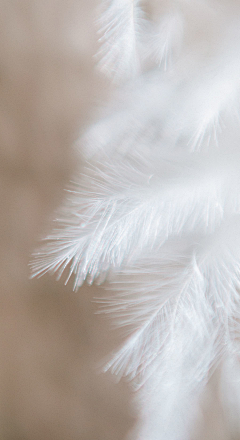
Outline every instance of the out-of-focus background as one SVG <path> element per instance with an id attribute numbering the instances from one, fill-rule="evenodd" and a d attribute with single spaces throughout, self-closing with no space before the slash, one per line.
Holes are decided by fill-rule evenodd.
<path id="1" fill-rule="evenodd" d="M 99 105 L 107 92 L 106 86 L 95 70 L 93 56 L 96 49 L 95 8 L 98 2 L 91 0 L 0 0 L 0 248 L 0 440 L 121 440 L 131 425 L 128 389 L 124 384 L 116 385 L 108 375 L 98 374 L 97 365 L 114 345 L 115 341 L 109 331 L 109 322 L 94 314 L 96 307 L 90 300 L 97 292 L 86 287 L 77 293 L 73 293 L 71 283 L 67 287 L 49 276 L 40 279 L 29 280 L 29 260 L 40 236 L 48 232 L 50 226 L 49 219 L 64 196 L 63 190 L 74 170 L 73 144 L 79 134 L 91 122 L 93 108 Z"/>
<path id="2" fill-rule="evenodd" d="M 118 335 L 111 332 L 110 322 L 105 318 L 94 314 L 97 306 L 90 300 L 97 294 L 95 288 L 84 287 L 74 294 L 71 283 L 67 286 L 47 275 L 40 279 L 29 280 L 29 260 L 39 238 L 49 231 L 50 225 L 49 220 L 64 195 L 63 191 L 74 169 L 75 160 L 72 145 L 78 136 L 94 118 L 94 111 L 108 96 L 108 86 L 95 70 L 93 56 L 96 50 L 97 38 L 94 24 L 98 0 L 0 0 L 0 244 L 0 440 L 122 440 L 134 422 L 130 403 L 131 395 L 126 383 L 115 384 L 109 375 L 98 374 L 97 365 L 111 349 L 118 345 Z M 197 439 L 228 439 L 227 430 L 217 396 L 217 380 L 212 383 L 203 400 L 202 420 L 199 420 Z"/>

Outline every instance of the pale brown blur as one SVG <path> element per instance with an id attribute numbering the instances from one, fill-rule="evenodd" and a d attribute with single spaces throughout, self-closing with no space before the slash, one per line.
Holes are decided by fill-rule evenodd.
<path id="1" fill-rule="evenodd" d="M 0 438 L 6 440 L 121 440 L 130 426 L 130 416 L 128 392 L 124 385 L 115 385 L 108 376 L 96 374 L 96 365 L 114 344 L 110 340 L 108 324 L 100 317 L 94 315 L 95 306 L 90 302 L 93 295 L 92 289 L 85 288 L 76 294 L 72 293 L 71 286 L 66 287 L 48 276 L 40 280 L 29 281 L 28 261 L 39 236 L 48 230 L 48 218 L 60 201 L 73 168 L 72 144 L 91 118 L 91 109 L 101 99 L 103 92 L 102 84 L 94 70 L 93 56 L 96 43 L 93 12 L 97 2 L 92 0 L 0 0 L 0 237 Z"/>

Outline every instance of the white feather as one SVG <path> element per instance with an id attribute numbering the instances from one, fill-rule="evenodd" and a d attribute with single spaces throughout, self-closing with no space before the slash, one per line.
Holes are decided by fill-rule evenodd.
<path id="1" fill-rule="evenodd" d="M 224 158 L 219 155 L 218 164 L 216 164 L 215 156 L 209 161 L 209 155 L 200 157 L 191 156 L 187 161 L 185 157 L 177 162 L 160 156 L 152 156 L 152 160 L 142 157 L 138 159 L 118 159 L 118 164 L 110 162 L 100 169 L 95 167 L 90 168 L 71 196 L 69 201 L 63 209 L 59 221 L 63 226 L 46 239 L 50 242 L 38 255 L 33 265 L 37 268 L 35 274 L 39 275 L 49 270 L 62 272 L 69 263 L 71 263 L 71 273 L 77 273 L 76 288 L 88 277 L 90 281 L 99 276 L 101 271 L 107 272 L 111 268 L 118 268 L 136 258 L 141 252 L 154 246 L 161 246 L 167 239 L 189 233 L 210 234 L 221 222 L 225 210 L 232 214 L 239 211 L 240 202 L 238 193 L 240 185 L 240 181 L 237 177 L 237 170 L 230 169 L 232 175 L 226 170 L 222 171 Z M 231 195 L 232 186 L 228 187 L 234 181 L 237 190 Z"/>
<path id="2" fill-rule="evenodd" d="M 119 81 L 131 78 L 114 96 L 101 120 L 92 126 L 81 141 L 81 148 L 88 161 L 84 175 L 80 176 L 60 213 L 56 228 L 46 240 L 47 244 L 38 252 L 32 265 L 34 275 L 41 275 L 49 270 L 61 274 L 69 266 L 69 277 L 75 273 L 75 289 L 86 281 L 108 279 L 113 293 L 100 300 L 103 309 L 113 316 L 113 322 L 125 329 L 127 337 L 122 347 L 113 354 L 106 367 L 119 377 L 128 376 L 136 390 L 141 419 L 135 431 L 129 435 L 140 440 L 186 440 L 190 438 L 192 426 L 198 410 L 199 397 L 212 371 L 219 365 L 223 365 L 222 388 L 226 401 L 227 411 L 234 406 L 238 415 L 240 410 L 239 402 L 229 398 L 228 388 L 234 387 L 228 377 L 231 373 L 238 380 L 237 356 L 239 352 L 240 270 L 240 134 L 239 111 L 240 83 L 239 40 L 240 8 L 238 2 L 222 0 L 193 1 L 181 0 L 174 2 L 177 11 L 172 14 L 166 3 L 163 16 L 154 21 L 161 23 L 159 33 L 149 47 L 148 61 L 157 50 L 159 60 L 164 60 L 166 71 L 157 63 L 153 66 L 146 61 L 146 44 L 140 45 L 142 34 L 149 32 L 149 42 L 156 29 L 151 21 L 143 30 L 139 1 L 111 0 L 103 16 L 103 43 L 101 67 Z M 237 426 L 235 414 L 232 424 Z"/>
<path id="3" fill-rule="evenodd" d="M 139 393 L 143 403 L 142 417 L 139 424 L 140 433 L 137 438 L 170 439 L 175 437 L 183 439 L 188 436 L 189 422 L 196 411 L 196 401 L 207 381 L 211 370 L 225 357 L 234 359 L 238 345 L 237 338 L 240 328 L 238 321 L 240 304 L 239 292 L 240 285 L 239 216 L 225 224 L 209 239 L 198 239 L 198 243 L 186 245 L 186 240 L 171 242 L 159 251 L 140 258 L 138 263 L 121 272 L 120 282 L 117 288 L 121 292 L 104 301 L 119 324 L 130 328 L 135 327 L 120 350 L 112 358 L 105 367 L 119 376 L 127 376 L 140 388 Z M 176 422 L 176 418 L 181 420 L 182 432 Z"/>
<path id="4" fill-rule="evenodd" d="M 140 0 L 108 0 L 100 21 L 100 30 L 101 36 L 100 41 L 102 44 L 98 55 L 100 58 L 99 65 L 102 70 L 116 80 L 122 80 L 123 78 L 135 76 L 140 71 L 140 63 L 138 51 L 140 28 L 141 30 L 141 21 L 143 14 L 140 8 Z"/>
<path id="5" fill-rule="evenodd" d="M 181 49 L 183 37 L 184 20 L 183 16 L 179 10 L 175 10 L 165 14 L 161 19 L 159 23 L 152 27 L 151 32 L 149 32 L 148 40 L 148 44 L 146 50 L 146 56 L 152 56 L 155 61 L 159 66 L 163 66 L 164 70 L 168 68 L 173 66 L 175 59 L 179 56 Z"/>

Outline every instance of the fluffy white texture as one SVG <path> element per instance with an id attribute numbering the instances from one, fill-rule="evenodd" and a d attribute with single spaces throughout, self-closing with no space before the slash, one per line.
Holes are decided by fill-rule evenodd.
<path id="1" fill-rule="evenodd" d="M 148 53 L 146 50 L 146 54 L 150 54 L 157 63 L 161 66 L 163 65 L 165 71 L 173 64 L 173 60 L 180 52 L 182 44 L 183 34 L 183 17 L 179 10 L 175 10 L 165 14 L 151 31 L 150 35 L 148 37 Z"/>
<path id="2" fill-rule="evenodd" d="M 239 251 L 236 247 L 236 238 L 234 234 L 239 233 L 238 216 L 234 221 L 228 222 L 220 228 L 215 237 L 205 238 L 199 236 L 197 244 L 192 245 L 196 238 L 187 244 L 185 239 L 171 241 L 155 254 L 155 264 L 151 259 L 150 254 L 139 259 L 131 269 L 127 268 L 121 272 L 121 281 L 118 285 L 121 291 L 115 297 L 105 301 L 119 320 L 121 325 L 136 326 L 134 331 L 123 346 L 108 363 L 107 368 L 111 368 L 114 373 L 130 376 L 137 377 L 140 384 L 145 381 L 157 370 L 166 375 L 172 358 L 169 353 L 174 352 L 177 344 L 181 354 L 181 361 L 192 359 L 186 372 L 185 384 L 190 382 L 192 386 L 207 377 L 212 362 L 216 360 L 216 355 L 223 351 L 234 354 L 235 345 L 234 339 L 238 330 L 236 322 L 239 317 L 239 280 L 240 268 Z M 235 232 L 229 233 L 229 227 Z M 120 286 L 124 279 L 124 287 Z M 124 309 L 124 318 L 121 317 Z"/>
<path id="3" fill-rule="evenodd" d="M 153 157 L 153 162 L 145 160 L 125 160 L 117 158 L 118 166 L 114 162 L 106 164 L 100 169 L 95 167 L 88 169 L 88 174 L 82 177 L 81 186 L 77 185 L 62 213 L 62 217 L 57 221 L 64 226 L 48 237 L 49 243 L 43 254 L 35 259 L 38 274 L 47 270 L 62 271 L 71 261 L 71 271 L 77 274 L 75 287 L 79 287 L 87 277 L 92 282 L 102 271 L 106 272 L 111 268 L 120 268 L 123 263 L 128 264 L 144 251 L 155 246 L 161 246 L 167 239 L 194 232 L 200 234 L 211 234 L 219 225 L 226 210 L 231 215 L 239 212 L 240 201 L 239 199 L 240 179 L 235 168 L 238 158 L 234 157 L 235 162 L 231 169 L 224 169 L 225 156 L 217 158 L 218 167 L 214 156 L 209 162 L 209 156 L 202 155 L 202 163 L 199 157 L 190 156 L 188 163 L 185 156 L 183 163 L 160 157 Z M 233 195 L 232 185 L 236 187 Z"/>
<path id="4" fill-rule="evenodd" d="M 142 21 L 143 13 L 139 6 L 140 0 L 108 0 L 100 20 L 100 30 L 101 36 L 100 41 L 102 44 L 98 54 L 100 58 L 99 67 L 106 73 L 117 81 L 134 76 L 138 73 L 140 68 L 139 51 L 139 37 Z"/>
<path id="5" fill-rule="evenodd" d="M 112 358 L 106 367 L 119 376 L 128 376 L 140 388 L 138 392 L 143 404 L 142 418 L 136 436 L 141 439 L 148 438 L 159 439 L 188 438 L 189 421 L 193 417 L 196 410 L 196 402 L 209 376 L 211 370 L 225 358 L 235 359 L 238 348 L 240 299 L 239 294 L 240 259 L 239 244 L 239 216 L 219 227 L 218 233 L 208 239 L 192 237 L 187 246 L 186 240 L 175 240 L 166 245 L 157 254 L 152 253 L 139 259 L 135 265 L 122 271 L 119 285 L 120 293 L 106 303 L 119 323 L 129 327 L 132 332 L 122 347 Z M 179 432 L 179 423 L 183 430 Z"/>
<path id="6" fill-rule="evenodd" d="M 32 264 L 35 275 L 40 275 L 49 270 L 61 275 L 68 266 L 69 277 L 75 273 L 75 289 L 86 280 L 91 283 L 94 279 L 101 283 L 107 278 L 113 293 L 99 300 L 104 310 L 113 316 L 113 322 L 125 328 L 126 340 L 105 366 L 119 377 L 128 376 L 135 388 L 141 418 L 130 438 L 140 440 L 186 440 L 191 438 L 192 425 L 197 414 L 199 397 L 212 371 L 219 365 L 223 365 L 222 388 L 226 404 L 226 413 L 231 412 L 232 433 L 239 428 L 236 422 L 240 410 L 239 397 L 230 391 L 240 376 L 240 369 L 237 358 L 239 352 L 240 226 L 240 130 L 239 113 L 240 79 L 239 43 L 240 5 L 234 1 L 188 1 L 162 2 L 159 17 L 149 18 L 142 28 L 140 5 L 137 1 L 111 1 L 103 16 L 104 27 L 102 67 L 116 80 L 136 77 L 125 84 L 116 92 L 101 120 L 92 126 L 80 142 L 82 152 L 87 161 L 84 173 L 77 179 L 59 216 L 56 227 Z M 160 23 L 160 31 L 156 33 L 156 23 Z"/>

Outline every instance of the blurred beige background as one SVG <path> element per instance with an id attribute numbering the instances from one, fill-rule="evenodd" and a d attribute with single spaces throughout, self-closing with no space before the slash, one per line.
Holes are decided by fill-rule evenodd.
<path id="1" fill-rule="evenodd" d="M 49 225 L 48 220 L 63 196 L 63 191 L 73 170 L 72 144 L 91 119 L 91 109 L 103 99 L 105 87 L 95 71 L 92 57 L 97 46 L 94 25 L 95 0 L 18 0 L 0 0 L 0 203 L 1 207 L 0 226 L 0 438 L 6 440 L 81 440 L 121 440 L 130 426 L 129 400 L 126 386 L 114 384 L 110 377 L 96 373 L 96 365 L 114 344 L 114 338 L 110 338 L 108 323 L 94 313 L 96 306 L 90 302 L 94 292 L 86 287 L 76 294 L 72 292 L 71 285 L 67 287 L 48 276 L 38 280 L 29 281 L 29 271 L 28 262 L 40 236 L 47 232 Z"/>
<path id="2" fill-rule="evenodd" d="M 118 336 L 111 333 L 110 323 L 102 316 L 93 314 L 97 307 L 90 300 L 96 293 L 94 288 L 85 287 L 76 293 L 72 292 L 71 282 L 67 287 L 61 282 L 47 275 L 38 280 L 29 280 L 28 262 L 40 236 L 48 231 L 50 218 L 63 197 L 63 191 L 74 169 L 74 161 L 72 144 L 93 118 L 93 109 L 104 101 L 108 93 L 108 86 L 95 70 L 93 56 L 96 50 L 96 33 L 94 27 L 96 0 L 0 0 L 0 248 L 0 440 L 122 440 L 133 423 L 130 406 L 130 392 L 125 383 L 115 384 L 109 375 L 96 374 L 96 365 L 118 342 Z M 202 415 L 195 439 L 229 439 L 217 396 L 217 387 L 214 382 L 204 397 Z"/>

